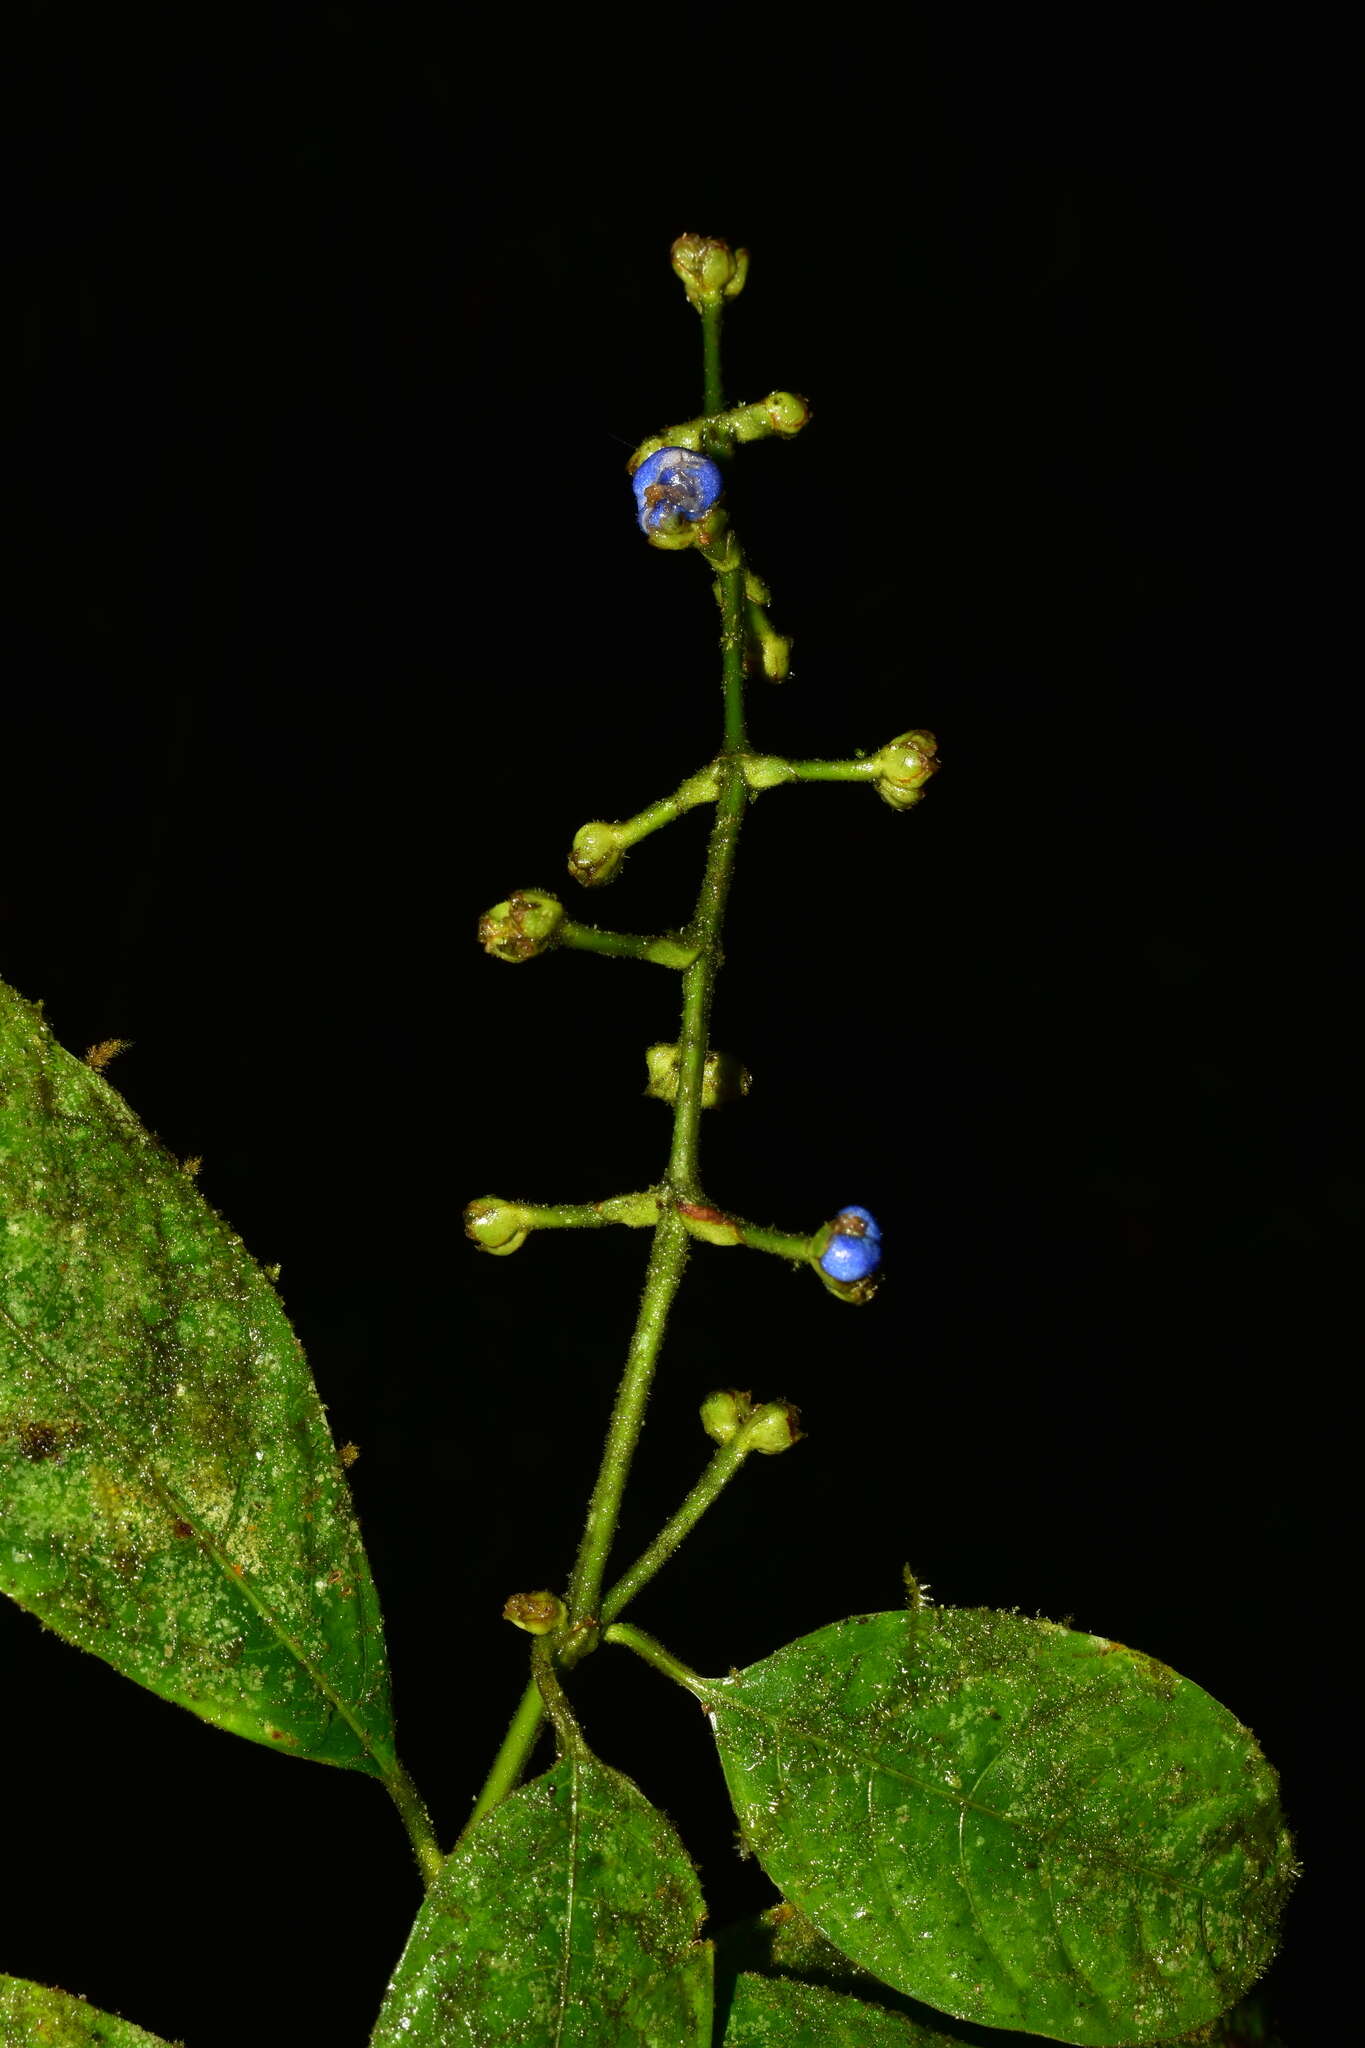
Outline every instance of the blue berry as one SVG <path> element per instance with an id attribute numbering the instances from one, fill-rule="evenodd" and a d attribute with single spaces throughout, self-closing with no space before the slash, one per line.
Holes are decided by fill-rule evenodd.
<path id="1" fill-rule="evenodd" d="M 643 531 L 674 531 L 682 522 L 696 523 L 719 499 L 723 488 L 723 476 L 717 464 L 699 452 L 677 447 L 664 447 L 643 460 L 631 479 Z"/>
<path id="2" fill-rule="evenodd" d="M 834 1229 L 845 1236 L 870 1238 L 879 1243 L 882 1235 L 879 1226 L 869 1210 L 857 1205 L 851 1205 L 839 1213 L 834 1222 Z"/>
<path id="3" fill-rule="evenodd" d="M 843 1282 L 858 1282 L 875 1273 L 881 1263 L 882 1253 L 879 1239 L 836 1234 L 830 1240 L 819 1261 L 820 1268 L 832 1279 Z"/>

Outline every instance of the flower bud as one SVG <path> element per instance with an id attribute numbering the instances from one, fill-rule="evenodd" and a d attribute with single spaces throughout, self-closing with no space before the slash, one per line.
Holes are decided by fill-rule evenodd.
<path id="1" fill-rule="evenodd" d="M 479 941 L 491 956 L 505 961 L 516 962 L 534 957 L 554 946 L 564 915 L 563 907 L 557 898 L 543 891 L 516 891 L 485 913 L 479 924 Z"/>
<path id="2" fill-rule="evenodd" d="M 530 1217 L 522 1206 L 492 1196 L 471 1202 L 464 1211 L 465 1233 L 483 1249 L 495 1255 L 507 1255 L 518 1250 L 525 1241 L 531 1227 Z"/>
<path id="3" fill-rule="evenodd" d="M 548 1590 L 516 1594 L 508 1598 L 502 1611 L 503 1617 L 528 1633 L 539 1636 L 547 1635 L 562 1626 L 567 1618 L 567 1609 L 563 1600 Z"/>
<path id="4" fill-rule="evenodd" d="M 702 1091 L 702 1107 L 710 1107 L 747 1096 L 752 1082 L 749 1072 L 733 1055 L 711 1052 L 706 1057 L 703 1068 Z M 671 1103 L 676 1100 L 678 1087 L 679 1046 L 675 1043 L 652 1045 L 646 1052 L 648 1079 L 645 1095 Z"/>
<path id="5" fill-rule="evenodd" d="M 752 1450 L 768 1455 L 779 1454 L 801 1439 L 803 1433 L 799 1428 L 800 1410 L 783 1400 L 766 1404 L 754 1412 L 748 1434 L 748 1440 Z"/>
<path id="6" fill-rule="evenodd" d="M 718 501 L 725 483 L 718 465 L 701 452 L 675 446 L 664 446 L 647 456 L 633 473 L 632 482 L 641 529 L 648 535 L 676 535 L 685 525 L 696 525 Z"/>
<path id="7" fill-rule="evenodd" d="M 574 836 L 568 865 L 570 874 L 583 886 L 595 886 L 611 880 L 619 869 L 624 856 L 620 833 L 616 825 L 602 821 L 593 821 L 580 828 Z"/>
<path id="8" fill-rule="evenodd" d="M 699 1411 L 703 1427 L 708 1435 L 721 1444 L 727 1443 L 754 1412 L 751 1394 L 732 1389 L 715 1390 L 704 1399 Z"/>
<path id="9" fill-rule="evenodd" d="M 671 265 L 684 286 L 690 303 L 700 312 L 704 306 L 737 296 L 742 289 L 747 275 L 750 254 L 745 250 L 734 251 L 722 240 L 687 232 L 676 239 L 670 251 Z"/>
<path id="10" fill-rule="evenodd" d="M 886 744 L 875 757 L 877 772 L 876 787 L 883 800 L 895 808 L 905 811 L 919 802 L 924 786 L 941 764 L 936 760 L 937 744 L 935 736 L 928 731 L 914 730 L 901 735 Z"/>

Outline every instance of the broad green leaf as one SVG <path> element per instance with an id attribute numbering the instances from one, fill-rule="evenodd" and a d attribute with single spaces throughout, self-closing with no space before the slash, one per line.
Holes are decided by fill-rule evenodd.
<path id="1" fill-rule="evenodd" d="M 697 1877 L 673 1828 L 629 1780 L 592 1759 L 566 1759 L 492 1809 L 449 1858 L 423 1905 L 388 1990 L 372 2041 L 376 2048 L 607 2048 L 709 2048 L 712 2011 L 712 1952 L 696 1935 L 704 1910 Z"/>
<path id="2" fill-rule="evenodd" d="M 11 1977 L 0 1977 L 0 2048 L 179 2048 L 144 2030 L 96 2008 L 77 1996 Z"/>
<path id="3" fill-rule="evenodd" d="M 902 1995 L 856 1965 L 829 1942 L 787 1901 L 759 1915 L 726 1928 L 716 1938 L 716 2007 L 727 2017 L 722 2037 L 726 2048 L 756 2048 L 759 2043 L 791 2041 L 793 2048 L 911 2048 L 962 2048 L 966 2038 L 938 2015 Z"/>
<path id="4" fill-rule="evenodd" d="M 734 1676 L 703 1685 L 732 1799 L 750 1846 L 783 1892 L 846 1955 L 898 1990 L 956 2017 L 1083 2044 L 1158 2043 L 1223 2013 L 1265 1968 L 1294 1864 L 1273 1774 L 1250 1735 L 1201 1689 L 1148 1658 L 1107 1640 L 1004 1613 L 921 1610 L 855 1618 L 817 1632 Z"/>
<path id="5" fill-rule="evenodd" d="M 57 1046 L 38 1012 L 0 984 L 0 1587 L 60 1634 L 161 1695 L 234 1732 L 293 1753 L 383 1776 L 392 1766 L 392 1729 L 381 1617 L 348 1493 L 304 1357 L 271 1284 L 180 1168 L 98 1073 Z"/>
<path id="6" fill-rule="evenodd" d="M 824 1937 L 787 1901 L 758 1916 L 724 1929 L 716 1938 L 716 2013 L 728 2015 L 723 2036 L 725 2048 L 747 2048 L 748 2041 L 765 2041 L 758 2022 L 775 2027 L 779 2018 L 789 2024 L 790 2036 L 772 2032 L 774 2043 L 789 2038 L 796 2048 L 806 2048 L 796 2015 L 813 2013 L 827 2030 L 810 2037 L 817 2048 L 843 2048 L 846 2038 L 854 2048 L 979 2048 L 985 2041 L 1043 2048 L 1044 2037 L 1036 2034 L 1002 2033 L 942 2017 L 861 1969 Z M 1180 2041 L 1155 2044 L 1159 2048 L 1280 2048 L 1258 2000 L 1252 2000 Z M 781 1991 L 788 1986 L 839 1997 L 834 2007 L 798 1998 L 785 2002 Z M 837 2030 L 840 2026 L 855 2028 L 849 2036 Z M 780 1987 L 770 1996 L 766 1986 Z"/>
<path id="7" fill-rule="evenodd" d="M 794 1978 L 770 1977 L 746 1973 L 736 1979 L 723 2036 L 724 2048 L 961 2048 L 961 2040 L 927 2029 L 900 2015 L 830 1989 Z"/>

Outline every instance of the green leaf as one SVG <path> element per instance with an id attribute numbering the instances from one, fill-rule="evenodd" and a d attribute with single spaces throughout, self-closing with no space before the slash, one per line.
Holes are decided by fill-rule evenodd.
<path id="1" fill-rule="evenodd" d="M 826 1988 L 796 1979 L 744 1973 L 737 1977 L 723 2035 L 724 2048 L 961 2048 L 960 2042 L 939 2032 L 929 2030 L 900 2015 Z"/>
<path id="2" fill-rule="evenodd" d="M 1156 2043 L 1216 2017 L 1269 1963 L 1281 1904 L 1296 1871 L 1272 1773 L 1250 1735 L 1200 1688 L 1123 1645 L 1006 1613 L 921 1610 L 855 1618 L 816 1632 L 728 1679 L 703 1684 L 727 1780 L 748 1843 L 785 1895 L 846 1955 L 898 1990 L 956 2017 L 1084 2044 Z"/>
<path id="3" fill-rule="evenodd" d="M 673 1828 L 629 1780 L 591 1758 L 567 1758 L 491 1810 L 452 1854 L 424 1903 L 387 1993 L 371 2048 L 443 2048 L 483 2043 L 522 2048 L 707 2048 L 711 2037 L 712 1951 L 696 1937 L 704 1910 L 697 1877 Z"/>
<path id="4" fill-rule="evenodd" d="M 980 2048 L 987 2042 L 1007 2048 L 1047 2048 L 1042 2035 L 1003 2032 L 941 2017 L 862 1970 L 823 1936 L 790 1902 L 782 1902 L 760 1915 L 726 1928 L 716 1938 L 716 2005 L 718 2015 L 735 2014 L 723 2033 L 725 2048 L 744 2048 L 745 2035 L 731 2029 L 752 2026 L 752 2011 L 786 2017 L 795 2029 L 793 2014 L 808 2010 L 822 2016 L 832 2048 L 845 2039 L 834 2027 L 850 2023 L 849 2007 L 855 2008 L 862 2031 L 850 2037 L 859 2048 Z M 1258 2000 L 1252 1999 L 1217 2021 L 1158 2048 L 1283 2048 Z M 839 2007 L 807 2006 L 797 1999 L 790 2005 L 747 1988 L 741 1996 L 737 1986 L 772 1983 L 839 1995 Z M 816 2034 L 815 2043 L 823 2045 L 827 2036 Z M 792 2032 L 793 2042 L 802 2043 L 800 2032 Z"/>
<path id="5" fill-rule="evenodd" d="M 12 1977 L 0 1977 L 0 2048 L 179 2048 L 144 2030 L 96 2008 L 78 1997 Z"/>
<path id="6" fill-rule="evenodd" d="M 381 1617 L 350 1500 L 305 1359 L 272 1286 L 180 1168 L 96 1071 L 58 1047 L 37 1011 L 0 983 L 0 1587 L 65 1638 L 217 1725 L 282 1750 L 382 1776 L 393 1770 L 393 1735 Z"/>
<path id="7" fill-rule="evenodd" d="M 762 1914 L 724 1929 L 716 1939 L 716 2008 L 727 2017 L 723 2037 L 726 2048 L 746 2048 L 747 2043 L 792 2041 L 794 2048 L 845 2048 L 962 2048 L 967 2037 L 944 2025 L 941 2018 L 861 1969 L 823 1937 L 793 1905 L 783 1901 Z"/>

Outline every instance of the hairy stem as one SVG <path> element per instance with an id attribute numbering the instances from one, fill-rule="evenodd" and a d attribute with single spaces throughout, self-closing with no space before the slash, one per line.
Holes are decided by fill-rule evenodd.
<path id="1" fill-rule="evenodd" d="M 396 1806 L 409 1837 L 425 1886 L 429 1888 L 439 1873 L 443 1860 L 436 1833 L 426 1806 L 411 1777 L 403 1765 L 396 1761 L 392 1772 L 386 1774 L 384 1782 Z"/>
<path id="2" fill-rule="evenodd" d="M 705 1471 L 652 1543 L 602 1598 L 599 1621 L 604 1626 L 614 1622 L 630 1602 L 663 1567 L 748 1458 L 752 1448 L 752 1428 L 743 1427 L 710 1459 Z M 517 1786 L 546 1718 L 541 1685 L 534 1677 L 526 1688 L 493 1765 L 473 1807 L 464 1833 Z M 560 1669 L 570 1669 L 595 1646 L 595 1630 L 569 1637 L 558 1657 Z"/>
<path id="3" fill-rule="evenodd" d="M 607 1439 L 570 1584 L 568 1599 L 570 1625 L 595 1618 L 605 1564 L 616 1530 L 622 1496 L 642 1427 L 647 1400 L 671 1305 L 680 1283 L 691 1241 L 677 1211 L 669 1207 L 656 1225 L 641 1305 L 608 1430 Z"/>
<path id="4" fill-rule="evenodd" d="M 682 972 L 683 997 L 673 1135 L 661 1217 L 655 1229 L 642 1299 L 568 1591 L 569 1624 L 586 1644 L 600 1622 L 602 1583 L 669 1313 L 687 1262 L 691 1239 L 676 1204 L 700 1199 L 699 1131 L 712 996 L 721 958 L 720 940 L 741 825 L 750 795 L 740 756 L 746 748 L 743 693 L 746 638 L 746 585 L 742 553 L 735 547 L 733 564 L 718 569 L 724 697 L 724 751 L 716 763 L 716 812 L 694 918 L 683 938 L 699 950 Z M 522 1700 L 474 1810 L 475 1819 L 516 1785 L 540 1728 L 541 1686 L 532 1686 Z M 712 416 L 724 410 L 720 352 L 721 305 L 703 307 L 704 411 Z M 538 1647 L 536 1669 L 543 1683 L 553 1652 Z"/>
<path id="5" fill-rule="evenodd" d="M 704 391 L 703 411 L 708 417 L 717 415 L 724 411 L 724 400 L 721 361 L 721 341 L 723 306 L 719 300 L 702 306 Z"/>
<path id="6" fill-rule="evenodd" d="M 670 1653 L 653 1637 L 629 1624 L 619 1624 L 608 1628 L 605 1633 L 606 1641 L 627 1647 L 705 1703 L 708 1697 L 708 1690 L 702 1678 Z"/>

